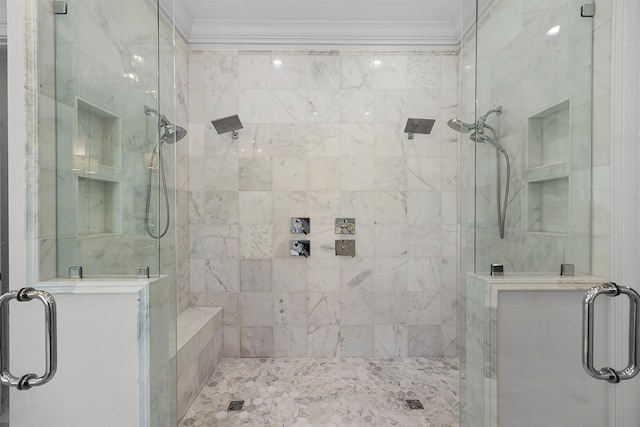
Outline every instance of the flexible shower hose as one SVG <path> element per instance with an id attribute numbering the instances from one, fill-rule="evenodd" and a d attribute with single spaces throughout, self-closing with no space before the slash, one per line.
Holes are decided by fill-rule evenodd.
<path id="1" fill-rule="evenodd" d="M 170 223 L 170 211 L 168 193 L 163 163 L 163 157 L 161 153 L 161 149 L 162 143 L 156 144 L 152 153 L 148 168 L 148 172 L 145 215 L 145 227 L 147 232 L 152 238 L 157 239 L 162 238 L 168 231 Z M 162 190 L 164 194 L 166 213 L 166 220 L 161 232 L 156 235 L 153 226 L 150 222 L 150 210 L 152 185 L 153 165 L 156 155 L 158 158 L 158 162 L 159 176 L 161 183 Z"/>
<path id="2" fill-rule="evenodd" d="M 488 141 L 496 148 L 497 186 L 497 203 L 498 225 L 500 238 L 504 240 L 506 215 L 510 182 L 510 159 L 508 154 L 504 147 L 497 142 L 497 136 L 495 130 L 489 126 L 485 126 L 493 133 L 494 139 Z M 501 207 L 501 171 L 499 158 L 500 152 L 504 155 L 506 162 L 506 178 L 504 200 Z"/>

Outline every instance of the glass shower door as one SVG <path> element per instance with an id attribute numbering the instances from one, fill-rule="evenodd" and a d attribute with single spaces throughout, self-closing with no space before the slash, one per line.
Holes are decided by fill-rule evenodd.
<path id="1" fill-rule="evenodd" d="M 594 80 L 594 1 L 560 0 L 527 1 L 509 0 L 498 2 L 473 1 L 476 27 L 464 35 L 461 53 L 462 95 L 460 118 L 474 127 L 461 135 L 461 237 L 461 312 L 462 426 L 557 426 L 623 427 L 639 425 L 639 377 L 613 384 L 588 377 L 582 365 L 582 309 L 587 290 L 608 280 L 587 276 L 594 273 L 609 274 L 601 259 L 593 256 L 594 239 L 608 232 L 609 222 L 599 209 L 608 199 L 604 180 L 593 176 L 594 166 L 602 165 L 603 158 L 593 158 L 593 144 L 608 147 L 608 135 L 592 124 L 594 92 L 607 102 L 598 88 L 611 82 Z M 596 371 L 607 365 L 620 370 L 629 363 L 629 303 L 623 299 L 600 298 L 596 304 L 594 362 Z M 560 277 L 560 264 L 574 264 L 576 277 Z M 488 276 L 492 263 L 504 264 L 505 277 Z M 505 233 L 499 229 L 506 198 Z M 595 12 L 607 17 L 607 4 Z M 511 169 L 508 173 L 504 152 L 509 156 Z M 591 198 L 607 196 L 606 201 Z"/>

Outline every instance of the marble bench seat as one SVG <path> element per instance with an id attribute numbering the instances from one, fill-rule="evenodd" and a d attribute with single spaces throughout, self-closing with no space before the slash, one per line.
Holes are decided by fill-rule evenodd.
<path id="1" fill-rule="evenodd" d="M 207 380 L 211 375 L 222 358 L 222 307 L 188 307 L 177 316 L 177 388 L 178 420 L 182 418 L 189 408 Z"/>

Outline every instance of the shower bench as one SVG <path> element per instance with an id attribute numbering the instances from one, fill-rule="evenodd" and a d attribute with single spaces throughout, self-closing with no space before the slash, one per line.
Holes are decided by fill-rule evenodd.
<path id="1" fill-rule="evenodd" d="M 212 373 L 222 358 L 222 307 L 188 307 L 177 316 L 177 396 L 178 420 L 181 420 Z"/>

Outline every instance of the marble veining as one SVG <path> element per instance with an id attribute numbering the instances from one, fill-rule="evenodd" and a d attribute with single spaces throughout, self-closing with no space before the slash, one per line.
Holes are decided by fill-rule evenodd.
<path id="1" fill-rule="evenodd" d="M 458 426 L 458 360 L 453 358 L 401 358 L 284 359 L 224 359 L 209 380 L 180 424 L 181 427 L 258 425 L 275 426 L 411 426 L 451 427 Z M 230 400 L 245 400 L 244 410 L 238 412 L 226 412 Z M 405 399 L 419 399 L 424 406 L 425 410 L 409 410 Z"/>

